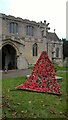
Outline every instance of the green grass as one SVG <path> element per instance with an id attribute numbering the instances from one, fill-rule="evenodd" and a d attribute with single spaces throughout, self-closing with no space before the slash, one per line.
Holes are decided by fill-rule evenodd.
<path id="1" fill-rule="evenodd" d="M 24 82 L 26 79 L 26 77 L 12 78 L 8 79 L 4 79 L 2 80 L 3 82 L 2 81 L 3 89 L 2 87 L 3 93 L 3 117 L 12 118 L 26 118 L 24 117 L 31 118 L 64 118 L 65 120 L 66 116 L 66 96 L 67 98 L 66 89 L 66 78 L 68 78 L 68 74 L 67 77 L 65 73 L 59 73 L 61 72 L 57 73 L 57 75 L 64 77 L 63 78 L 62 82 L 58 83 L 61 85 L 61 91 L 64 93 L 60 96 L 51 94 L 43 93 L 32 92 L 20 90 L 15 90 L 15 87 L 20 84 L 24 83 Z"/>

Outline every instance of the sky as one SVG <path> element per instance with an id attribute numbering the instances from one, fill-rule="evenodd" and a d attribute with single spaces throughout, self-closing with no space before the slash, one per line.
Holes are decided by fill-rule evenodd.
<path id="1" fill-rule="evenodd" d="M 43 23 L 45 19 L 48 22 L 46 23 L 51 23 L 49 24 L 50 30 L 48 31 L 54 32 L 54 28 L 56 33 L 60 39 L 65 38 L 66 38 L 66 4 L 67 0 L 0 0 L 0 13 L 3 13 L 7 15 L 11 15 L 16 17 L 20 17 L 24 19 L 27 19 L 32 20 L 38 22 L 42 21 Z"/>

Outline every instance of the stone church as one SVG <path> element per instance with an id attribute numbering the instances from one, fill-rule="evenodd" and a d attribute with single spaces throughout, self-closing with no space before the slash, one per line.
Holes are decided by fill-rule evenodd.
<path id="1" fill-rule="evenodd" d="M 49 32 L 49 23 L 47 23 L 44 19 L 44 22 L 39 22 L 31 21 L 27 19 L 23 19 L 18 17 L 10 16 L 12 15 L 7 15 L 0 13 L 0 54 L 2 51 L 2 68 L 0 65 L 0 69 L 4 69 L 5 65 L 9 70 L 14 69 L 21 69 L 28 68 L 29 65 L 31 65 L 35 64 L 40 55 L 42 51 L 47 51 L 49 58 L 55 63 L 59 63 L 57 64 L 62 65 L 63 53 L 62 54 L 63 48 L 63 42 L 60 40 L 54 30 L 53 34 L 52 32 Z"/>

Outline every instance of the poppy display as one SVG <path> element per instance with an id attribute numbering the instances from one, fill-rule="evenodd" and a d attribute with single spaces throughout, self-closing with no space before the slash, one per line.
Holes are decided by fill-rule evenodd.
<path id="1" fill-rule="evenodd" d="M 60 90 L 60 86 L 59 86 L 55 77 L 56 75 L 56 68 L 55 67 L 49 58 L 46 51 L 43 51 L 40 56 L 35 65 L 34 66 L 34 67 L 30 76 L 26 79 L 25 83 L 18 86 L 15 88 L 20 89 L 30 90 L 33 91 L 44 92 L 56 94 L 62 94 L 62 92 Z"/>

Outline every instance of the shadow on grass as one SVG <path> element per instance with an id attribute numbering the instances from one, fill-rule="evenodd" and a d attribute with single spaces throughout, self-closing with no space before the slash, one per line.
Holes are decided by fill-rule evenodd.
<path id="1" fill-rule="evenodd" d="M 26 92 L 30 92 L 34 93 L 32 92 L 39 93 L 46 94 L 50 94 L 54 95 L 61 96 L 62 94 L 51 93 L 47 92 L 35 91 L 36 90 L 31 91 L 33 90 L 23 89 L 13 89 L 9 91 L 16 91 L 16 92 L 20 91 L 24 92 L 24 91 Z"/>

